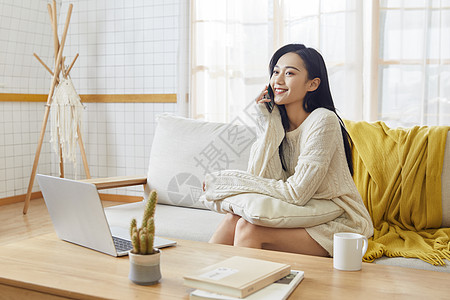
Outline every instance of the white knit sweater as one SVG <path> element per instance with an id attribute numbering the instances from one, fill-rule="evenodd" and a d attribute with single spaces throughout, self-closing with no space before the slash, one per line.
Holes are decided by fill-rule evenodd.
<path id="1" fill-rule="evenodd" d="M 311 199 L 320 199 L 333 201 L 344 210 L 343 214 L 334 220 L 317 226 L 306 228 L 308 234 L 332 255 L 333 251 L 333 234 L 339 232 L 350 232 L 359 233 L 367 237 L 372 236 L 373 232 L 372 222 L 352 178 L 347 164 L 339 121 L 335 113 L 324 108 L 319 108 L 313 111 L 298 128 L 286 134 L 282 126 L 280 113 L 276 105 L 272 113 L 269 113 L 263 104 L 258 104 L 259 108 L 258 137 L 251 150 L 247 172 L 234 170 L 219 171 L 205 177 L 206 199 L 211 201 L 218 200 L 241 193 L 261 193 L 297 205 L 304 205 Z M 282 142 L 287 171 L 283 171 L 278 152 L 278 147 Z"/>

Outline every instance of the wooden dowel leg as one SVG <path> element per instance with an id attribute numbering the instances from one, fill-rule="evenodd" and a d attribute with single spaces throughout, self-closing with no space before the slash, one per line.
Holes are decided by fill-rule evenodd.
<path id="1" fill-rule="evenodd" d="M 45 133 L 46 127 L 48 120 L 50 109 L 51 101 L 61 68 L 62 54 L 64 46 L 72 11 L 74 5 L 70 3 L 67 15 L 63 33 L 61 41 L 57 50 L 57 55 L 55 61 L 55 68 L 51 85 L 47 100 L 47 103 L 45 111 L 44 118 L 42 125 L 32 170 L 26 196 L 23 210 L 23 214 L 26 214 L 30 203 L 32 190 L 36 173 Z M 56 28 L 56 1 L 53 1 L 53 11 L 51 19 L 54 31 L 54 33 L 57 33 Z M 56 50 L 56 40 L 54 44 Z"/>
<path id="2" fill-rule="evenodd" d="M 60 145 L 60 178 L 64 178 L 64 164 L 62 154 L 62 149 Z"/>
<path id="3" fill-rule="evenodd" d="M 81 134 L 80 128 L 78 125 L 77 127 L 78 141 L 82 158 L 85 171 L 87 180 L 88 179 L 92 178 L 91 177 L 89 169 L 86 155 L 82 139 Z"/>
<path id="4" fill-rule="evenodd" d="M 44 117 L 41 128 L 41 131 L 36 151 L 32 170 L 29 183 L 24 206 L 23 210 L 23 214 L 26 214 L 28 209 L 31 198 L 31 195 L 35 177 L 36 175 L 40 154 L 43 142 L 47 123 L 49 115 L 50 110 L 50 106 L 48 105 L 47 105 L 45 111 Z"/>
<path id="5" fill-rule="evenodd" d="M 60 47 L 57 58 L 56 67 L 48 96 L 47 102 L 39 140 L 35 156 L 35 158 L 30 179 L 27 193 L 24 205 L 23 214 L 26 214 L 28 209 L 35 177 L 36 175 L 37 167 L 41 150 L 49 115 L 51 101 L 54 91 L 56 85 L 57 77 L 59 73 L 59 68 L 62 57 L 61 53 L 63 47 Z M 69 5 L 69 11 L 71 14 L 71 8 Z M 68 20 L 71 18 L 69 13 Z M 67 33 L 67 28 L 65 30 Z"/>
<path id="6" fill-rule="evenodd" d="M 36 53 L 33 53 L 33 54 L 35 57 L 44 67 L 52 76 L 54 75 L 53 71 L 44 63 Z"/>
<path id="7" fill-rule="evenodd" d="M 47 6 L 50 19 L 51 25 L 52 27 L 53 25 L 53 12 L 52 7 L 50 3 L 48 3 Z"/>
<path id="8" fill-rule="evenodd" d="M 43 122 L 41 127 L 41 131 L 36 152 L 33 166 L 26 197 L 24 205 L 23 214 L 26 214 L 28 209 L 29 203 L 31 198 L 31 194 L 37 169 L 37 167 L 44 138 L 46 127 L 48 121 L 50 110 L 50 106 L 52 97 L 56 84 L 57 77 L 55 72 L 54 74 L 50 89 L 48 96 L 47 103 L 45 110 Z M 61 59 L 59 56 L 59 60 Z"/>
<path id="9" fill-rule="evenodd" d="M 66 72 L 64 62 L 65 64 L 65 59 L 66 57 L 64 56 L 61 62 L 61 72 L 63 77 L 66 78 Z"/>
<path id="10" fill-rule="evenodd" d="M 59 42 L 57 30 L 57 16 L 56 5 L 56 1 L 53 1 L 52 14 L 52 19 L 51 17 L 53 33 L 54 46 L 55 60 L 55 64 L 57 60 L 57 54 L 59 51 Z"/>
<path id="11" fill-rule="evenodd" d="M 55 72 L 54 72 L 57 77 L 59 77 L 59 73 L 61 70 L 61 66 L 62 54 L 64 47 L 68 29 L 69 24 L 73 7 L 73 4 L 70 4 L 69 7 L 64 28 L 63 33 L 59 47 L 56 61 L 55 66 Z"/>
<path id="12" fill-rule="evenodd" d="M 54 74 L 51 70 L 40 58 L 36 53 L 33 53 L 33 54 L 37 60 L 41 63 L 48 72 L 53 76 Z M 59 83 L 59 79 L 57 77 L 57 83 Z"/>
<path id="13" fill-rule="evenodd" d="M 71 64 L 67 70 L 65 76 L 66 78 L 67 76 L 70 72 L 75 62 L 79 55 L 78 53 L 77 53 Z"/>
<path id="14" fill-rule="evenodd" d="M 63 158 L 62 147 L 59 132 L 58 133 L 58 139 L 59 151 L 59 155 L 60 173 L 60 178 L 64 178 L 64 163 Z"/>

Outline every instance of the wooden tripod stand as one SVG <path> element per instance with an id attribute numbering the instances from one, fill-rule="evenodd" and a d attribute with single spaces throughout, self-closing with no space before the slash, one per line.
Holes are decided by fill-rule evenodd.
<path id="1" fill-rule="evenodd" d="M 56 1 L 53 0 L 53 5 L 48 4 L 48 8 L 53 34 L 55 56 L 54 73 L 35 53 L 34 55 L 43 66 L 49 71 L 52 76 L 52 80 L 46 106 L 39 139 L 29 183 L 23 210 L 23 214 L 26 214 L 30 203 L 32 190 L 39 160 L 41 150 L 44 138 L 46 127 L 48 121 L 52 99 L 57 83 L 59 83 L 59 78 L 60 72 L 66 79 L 78 56 L 78 53 L 67 70 L 64 68 L 64 59 L 62 55 L 67 34 L 69 24 L 73 7 L 70 3 L 62 37 L 60 42 L 58 37 L 57 28 Z M 91 178 L 87 162 L 86 154 L 84 148 L 81 136 L 81 132 L 78 124 L 77 130 L 78 142 L 87 179 Z M 61 143 L 59 143 L 60 147 L 59 149 L 60 155 L 59 154 L 60 166 L 60 176 L 64 178 L 64 165 L 62 156 Z M 59 141 L 59 135 L 58 137 L 58 143 Z"/>

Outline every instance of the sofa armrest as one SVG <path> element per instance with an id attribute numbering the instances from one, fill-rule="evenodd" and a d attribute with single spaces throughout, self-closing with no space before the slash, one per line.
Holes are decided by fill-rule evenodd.
<path id="1" fill-rule="evenodd" d="M 139 176 L 122 176 L 112 177 L 100 178 L 80 180 L 80 181 L 94 184 L 97 188 L 98 190 L 105 189 L 123 187 L 129 186 L 133 186 L 147 183 L 147 177 L 143 175 Z"/>

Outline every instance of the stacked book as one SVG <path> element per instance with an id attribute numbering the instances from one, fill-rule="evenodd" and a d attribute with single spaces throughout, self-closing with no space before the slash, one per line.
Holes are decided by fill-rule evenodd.
<path id="1" fill-rule="evenodd" d="M 246 257 L 235 256 L 200 270 L 192 274 L 184 276 L 184 284 L 189 287 L 195 288 L 190 295 L 190 299 L 260 299 L 286 299 L 305 276 L 303 271 L 291 270 L 290 265 Z"/>

